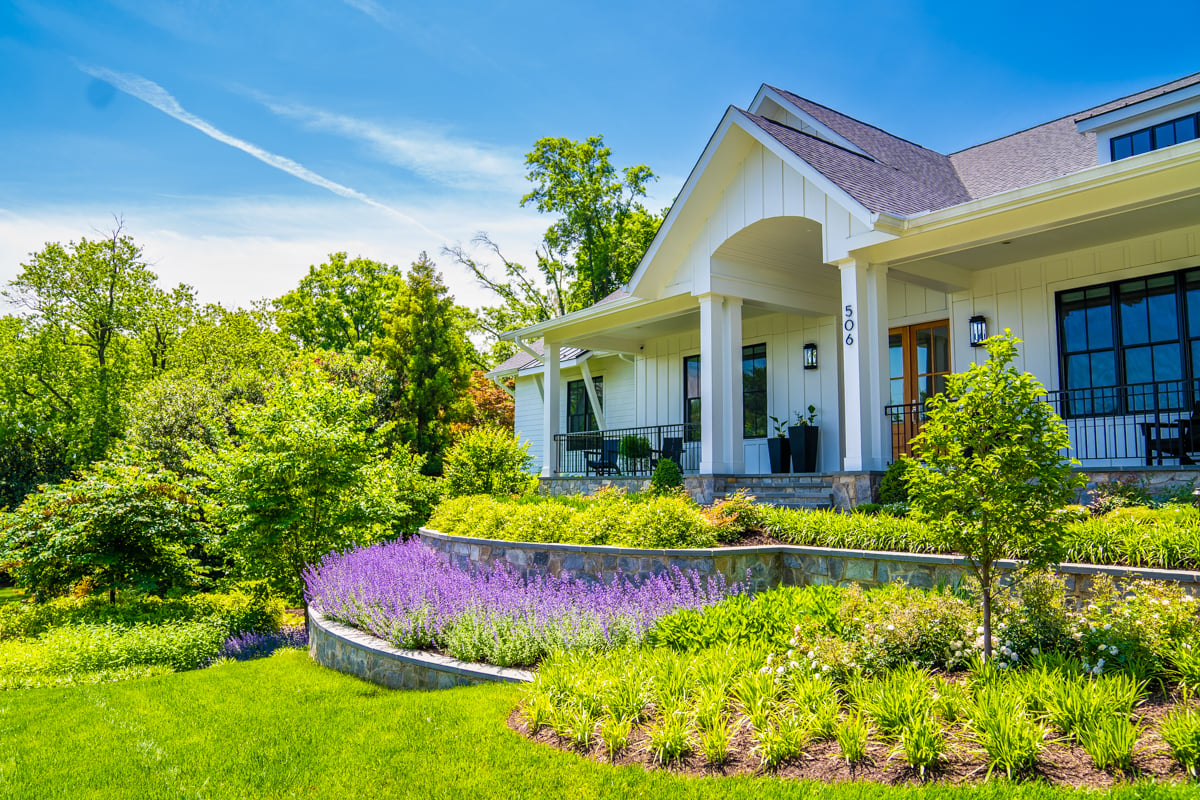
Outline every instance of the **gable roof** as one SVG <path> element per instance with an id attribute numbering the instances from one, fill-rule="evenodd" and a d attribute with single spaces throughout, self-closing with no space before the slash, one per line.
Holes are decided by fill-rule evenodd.
<path id="1" fill-rule="evenodd" d="M 908 214 L 947 207 L 969 199 L 957 178 L 950 187 L 925 178 L 920 179 L 893 165 L 846 149 L 818 137 L 739 109 L 741 113 L 871 211 L 898 214 Z"/>

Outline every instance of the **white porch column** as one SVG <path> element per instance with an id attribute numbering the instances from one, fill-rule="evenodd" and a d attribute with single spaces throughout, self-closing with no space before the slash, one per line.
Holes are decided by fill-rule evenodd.
<path id="1" fill-rule="evenodd" d="M 848 261 L 840 266 L 842 304 L 840 335 L 842 340 L 845 456 L 842 468 L 847 471 L 883 470 L 890 460 L 891 438 L 883 410 L 889 396 L 887 276 L 887 266 Z"/>
<path id="2" fill-rule="evenodd" d="M 742 299 L 726 296 L 723 302 L 726 363 L 727 370 L 723 382 L 724 431 L 725 465 L 724 471 L 729 474 L 739 475 L 745 473 L 743 440 L 744 426 L 742 355 Z"/>
<path id="3" fill-rule="evenodd" d="M 699 297 L 701 352 L 700 357 L 701 454 L 700 473 L 704 475 L 720 474 L 725 471 L 727 459 L 724 427 L 726 414 L 724 403 L 726 392 L 721 382 L 727 371 L 728 351 L 723 296 L 706 294 Z"/>
<path id="4" fill-rule="evenodd" d="M 557 455 L 558 451 L 554 438 L 558 431 L 560 412 L 561 390 L 560 367 L 560 345 L 547 339 L 544 343 L 543 361 L 544 365 L 543 398 L 543 455 L 541 475 L 545 477 L 554 477 L 558 471 Z"/>

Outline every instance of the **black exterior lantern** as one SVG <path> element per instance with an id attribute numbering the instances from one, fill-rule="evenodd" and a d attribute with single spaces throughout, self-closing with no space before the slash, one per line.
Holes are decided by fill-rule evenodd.
<path id="1" fill-rule="evenodd" d="M 814 343 L 808 343 L 803 346 L 803 359 L 804 369 L 809 370 L 814 370 L 818 368 L 818 362 L 817 345 Z"/>
<path id="2" fill-rule="evenodd" d="M 981 315 L 976 315 L 969 318 L 969 333 L 970 345 L 973 347 L 979 347 L 988 336 L 987 329 L 987 322 L 985 317 Z"/>

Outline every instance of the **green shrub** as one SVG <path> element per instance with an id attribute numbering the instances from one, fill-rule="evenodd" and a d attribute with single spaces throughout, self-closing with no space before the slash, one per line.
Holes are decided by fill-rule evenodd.
<path id="1" fill-rule="evenodd" d="M 704 609 L 680 609 L 660 619 L 647 636 L 652 643 L 678 650 L 697 651 L 719 645 L 758 645 L 778 654 L 789 648 L 797 625 L 807 620 L 809 625 L 825 630 L 835 618 L 843 590 L 833 587 L 784 587 L 754 595 L 737 595 Z"/>
<path id="2" fill-rule="evenodd" d="M 610 544 L 627 547 L 658 549 L 681 548 L 710 548 L 717 544 L 716 531 L 691 500 L 677 496 L 669 495 L 650 498 L 633 505 L 630 511 L 628 524 Z"/>
<path id="3" fill-rule="evenodd" d="M 677 491 L 683 487 L 683 478 L 682 471 L 677 463 L 673 459 L 662 458 L 656 464 L 650 480 L 650 494 L 661 495 Z"/>
<path id="4" fill-rule="evenodd" d="M 435 508 L 427 524 L 429 528 L 450 535 L 497 539 L 504 538 L 507 521 L 507 505 L 488 495 L 469 495 L 458 497 L 452 497 L 442 500 Z"/>
<path id="5" fill-rule="evenodd" d="M 590 496 L 577 516 L 576 523 L 575 540 L 582 544 L 602 545 L 626 537 L 629 524 L 629 520 L 634 501 L 630 500 L 623 490 L 609 487 L 604 487 Z"/>
<path id="6" fill-rule="evenodd" d="M 507 517 L 505 529 L 505 538 L 510 541 L 527 542 L 572 542 L 578 535 L 579 529 L 576 523 L 577 513 L 572 509 L 561 504 L 553 502 L 540 502 L 527 504 L 511 505 L 504 511 Z"/>
<path id="7" fill-rule="evenodd" d="M 206 619 L 192 621 L 128 626 L 110 625 L 76 625 L 52 628 L 37 638 L 0 643 L 0 679 L 9 680 L 40 675 L 69 675 L 116 670 L 139 666 L 159 666 L 178 671 L 199 668 L 217 655 L 227 635 L 223 628 Z"/>
<path id="8" fill-rule="evenodd" d="M 114 605 L 97 596 L 82 598 L 59 598 L 40 604 L 14 603 L 0 605 L 0 640 L 34 637 L 52 628 L 64 626 L 99 625 L 126 627 L 206 620 L 217 626 L 228 635 L 245 632 L 271 632 L 279 629 L 283 622 L 284 604 L 281 599 L 260 594 L 236 591 L 222 594 L 198 594 L 179 598 L 163 599 L 151 596 L 137 596 L 122 598 Z"/>
<path id="9" fill-rule="evenodd" d="M 745 490 L 739 490 L 733 494 L 717 501 L 702 510 L 705 517 L 714 527 L 718 540 L 723 543 L 735 542 L 751 531 L 761 528 L 763 517 L 762 507 L 754 502 L 755 498 Z"/>
<path id="10" fill-rule="evenodd" d="M 907 462 L 902 459 L 898 459 L 889 465 L 880 483 L 879 494 L 880 504 L 907 504 L 909 500 L 908 488 L 904 480 L 904 475 L 907 468 Z"/>
<path id="11" fill-rule="evenodd" d="M 468 430 L 447 452 L 443 461 L 443 470 L 445 490 L 448 497 L 483 494 L 492 495 L 519 495 L 531 492 L 536 485 L 536 478 L 528 472 L 532 457 L 528 454 L 529 442 L 522 443 L 511 431 L 491 426 Z"/>

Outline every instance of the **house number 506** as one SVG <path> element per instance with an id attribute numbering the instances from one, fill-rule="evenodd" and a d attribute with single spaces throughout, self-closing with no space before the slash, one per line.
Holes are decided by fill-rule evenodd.
<path id="1" fill-rule="evenodd" d="M 845 332 L 845 345 L 854 345 L 854 337 L 853 333 L 855 326 L 853 305 L 845 305 L 845 318 L 843 326 Z"/>

